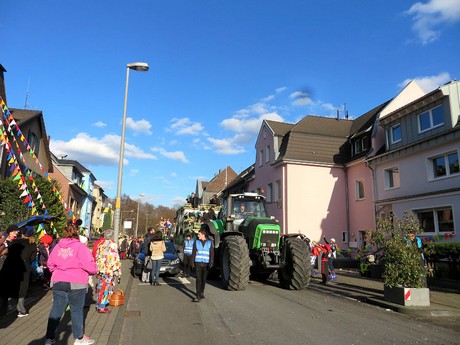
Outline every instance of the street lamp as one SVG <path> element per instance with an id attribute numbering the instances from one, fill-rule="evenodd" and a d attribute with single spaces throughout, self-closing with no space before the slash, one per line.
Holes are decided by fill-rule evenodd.
<path id="1" fill-rule="evenodd" d="M 140 198 L 141 198 L 145 196 L 145 194 L 139 194 L 138 198 L 137 209 L 137 216 L 135 232 L 134 237 L 138 238 L 137 237 L 139 225 L 139 214 Z"/>
<path id="2" fill-rule="evenodd" d="M 134 63 L 127 64 L 126 73 L 125 95 L 124 98 L 124 107 L 122 125 L 122 131 L 120 143 L 119 163 L 118 172 L 117 189 L 116 202 L 114 216 L 114 240 L 117 244 L 118 240 L 120 226 L 121 206 L 122 179 L 123 171 L 124 149 L 125 140 L 126 122 L 127 103 L 128 97 L 128 90 L 129 70 L 132 69 L 138 71 L 148 71 L 149 67 L 147 63 L 143 62 L 136 62 Z"/>

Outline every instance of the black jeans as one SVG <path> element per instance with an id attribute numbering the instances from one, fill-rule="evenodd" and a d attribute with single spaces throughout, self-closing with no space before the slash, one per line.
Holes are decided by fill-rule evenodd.
<path id="1" fill-rule="evenodd" d="M 190 270 L 192 263 L 192 255 L 190 254 L 184 254 L 183 258 L 184 270 L 184 275 L 188 276 L 189 274 L 190 276 Z"/>
<path id="2" fill-rule="evenodd" d="M 207 263 L 195 263 L 196 283 L 196 295 L 197 299 L 199 299 L 204 295 L 204 291 L 206 282 L 207 270 Z"/>

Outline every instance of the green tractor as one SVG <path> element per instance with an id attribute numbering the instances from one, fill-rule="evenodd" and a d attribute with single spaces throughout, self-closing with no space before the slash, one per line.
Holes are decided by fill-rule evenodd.
<path id="1" fill-rule="evenodd" d="M 247 287 L 250 275 L 259 279 L 266 279 L 277 271 L 281 288 L 296 290 L 305 289 L 310 282 L 311 272 L 309 249 L 306 243 L 298 238 L 299 234 L 292 234 L 282 235 L 280 226 L 275 218 L 267 216 L 264 197 L 255 193 L 246 193 L 242 194 L 232 194 L 225 198 L 217 220 L 209 221 L 200 226 L 205 229 L 213 240 L 215 249 L 214 272 L 220 275 L 225 288 L 233 291 L 243 290 Z"/>

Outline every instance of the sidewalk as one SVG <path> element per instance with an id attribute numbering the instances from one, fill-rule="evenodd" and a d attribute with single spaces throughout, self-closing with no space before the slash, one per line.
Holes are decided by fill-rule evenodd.
<path id="1" fill-rule="evenodd" d="M 325 291 L 371 304 L 387 309 L 390 309 L 400 313 L 425 317 L 460 317 L 460 292 L 438 291 L 430 288 L 430 306 L 426 307 L 407 307 L 388 302 L 384 300 L 384 286 L 381 280 L 366 278 L 361 277 L 357 271 L 336 270 L 337 281 L 329 282 L 325 285 L 321 284 L 320 277 L 312 279 L 312 282 L 309 288 L 319 291 Z"/>
<path id="2" fill-rule="evenodd" d="M 29 290 L 29 294 L 26 298 L 26 307 L 30 313 L 27 317 L 17 318 L 17 314 L 15 306 L 10 302 L 7 316 L 0 317 L 0 343 L 3 345 L 44 345 L 47 322 L 52 303 L 52 291 L 45 291 L 40 287 L 34 286 Z M 113 345 L 117 344 L 121 334 L 121 329 L 125 315 L 126 305 L 128 301 L 128 296 L 126 297 L 125 305 L 118 307 L 108 307 L 113 311 L 109 314 L 101 314 L 96 312 L 94 303 L 85 312 L 85 334 L 96 340 L 96 345 Z M 56 345 L 70 345 L 74 343 L 71 327 L 70 312 L 66 312 L 61 321 L 57 332 Z M 117 287 L 121 288 L 126 294 L 130 291 L 133 279 L 130 272 L 132 265 L 132 260 L 122 260 L 122 276 L 120 284 Z"/>

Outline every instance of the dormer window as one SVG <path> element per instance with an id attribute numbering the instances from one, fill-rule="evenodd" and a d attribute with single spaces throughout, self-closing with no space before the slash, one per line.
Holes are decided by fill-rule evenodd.
<path id="1" fill-rule="evenodd" d="M 361 152 L 362 150 L 362 143 L 360 139 L 357 139 L 359 140 L 355 141 L 354 148 L 355 154 L 357 154 Z"/>
<path id="2" fill-rule="evenodd" d="M 391 144 L 394 144 L 401 141 L 402 139 L 401 134 L 401 130 L 400 125 L 399 123 L 391 127 L 390 132 L 390 140 Z"/>
<path id="3" fill-rule="evenodd" d="M 444 124 L 443 114 L 443 110 L 441 105 L 423 113 L 418 116 L 419 129 L 419 133 L 423 133 L 424 132 L 440 126 Z"/>
<path id="4" fill-rule="evenodd" d="M 28 135 L 28 139 L 27 140 L 29 144 L 30 147 L 36 156 L 38 156 L 39 150 L 39 141 L 37 137 L 34 133 L 30 131 Z"/>

